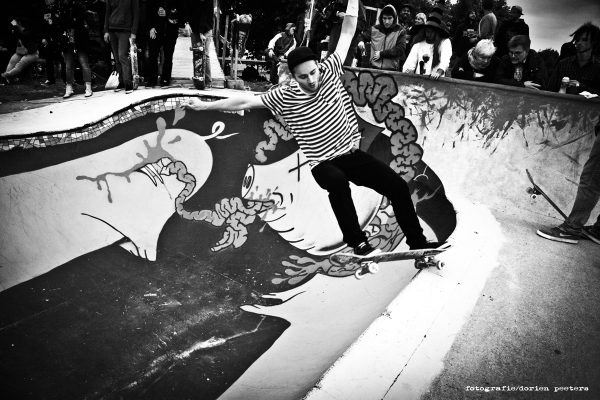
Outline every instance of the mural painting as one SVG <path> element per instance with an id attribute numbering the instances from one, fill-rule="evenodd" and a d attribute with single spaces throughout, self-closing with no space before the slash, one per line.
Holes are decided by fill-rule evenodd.
<path id="1" fill-rule="evenodd" d="M 314 181 L 304 157 L 282 121 L 263 110 L 243 113 L 186 112 L 177 108 L 186 95 L 152 99 L 116 112 L 102 121 L 67 132 L 0 139 L 0 218 L 5 221 L 0 241 L 0 302 L 5 310 L 17 299 L 27 299 L 51 320 L 70 321 L 72 331 L 55 326 L 13 326 L 24 317 L 20 309 L 2 312 L 3 343 L 12 343 L 12 351 L 3 351 L 3 371 L 10 393 L 52 393 L 62 398 L 81 398 L 93 392 L 108 397 L 161 398 L 165 393 L 213 398 L 237 398 L 266 363 L 271 367 L 297 350 L 304 354 L 295 364 L 306 369 L 316 353 L 325 354 L 323 365 L 312 365 L 311 375 L 315 381 L 360 333 L 355 320 L 337 320 L 341 304 L 353 311 L 353 301 L 333 289 L 353 284 L 352 272 L 328 262 L 329 254 L 346 250 L 325 193 Z M 352 70 L 344 75 L 344 84 L 354 101 L 362 135 L 361 148 L 384 161 L 406 180 L 430 240 L 446 240 L 456 228 L 456 212 L 445 194 L 449 184 L 459 183 L 463 176 L 448 177 L 469 162 L 504 154 L 515 147 L 506 143 L 522 139 L 525 155 L 541 147 L 564 148 L 581 144 L 572 152 L 583 152 L 587 138 L 583 133 L 597 116 L 592 109 L 548 105 L 548 98 L 523 96 L 513 107 L 506 107 L 507 94 L 498 89 L 485 92 L 474 85 L 460 89 L 445 81 L 434 84 L 402 76 Z M 361 223 L 375 245 L 385 251 L 403 247 L 403 237 L 387 200 L 365 188 L 351 187 Z M 286 314 L 291 308 L 306 310 L 313 303 L 322 322 L 314 332 L 304 332 L 305 342 L 291 341 L 291 333 L 307 327 Z M 322 284 L 341 297 L 323 304 Z M 380 296 L 384 308 L 401 287 Z M 322 339 L 323 331 L 334 335 L 329 342 Z M 310 347 L 321 338 L 326 348 Z M 111 298 L 110 308 L 96 299 Z M 55 368 L 56 359 L 69 368 Z M 87 384 L 68 385 L 73 379 Z"/>

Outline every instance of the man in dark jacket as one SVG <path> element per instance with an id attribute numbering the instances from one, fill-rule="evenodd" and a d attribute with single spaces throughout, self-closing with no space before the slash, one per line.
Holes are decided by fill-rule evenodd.
<path id="1" fill-rule="evenodd" d="M 552 73 L 548 83 L 548 90 L 558 92 L 563 78 L 569 77 L 569 86 L 566 93 L 577 94 L 586 91 L 591 93 L 600 95 L 600 48 L 600 28 L 590 23 L 586 23 L 575 31 L 572 36 L 575 37 L 573 41 L 576 52 L 575 56 L 567 57 L 559 62 Z"/>
<path id="2" fill-rule="evenodd" d="M 139 22 L 139 10 L 140 12 L 139 0 L 107 0 L 104 28 L 104 40 L 111 45 L 112 50 L 117 70 L 119 74 L 119 85 L 115 91 L 119 91 L 125 88 L 125 93 L 131 93 L 133 90 L 133 79 L 131 65 L 128 56 L 130 41 L 135 43 Z"/>
<path id="3" fill-rule="evenodd" d="M 466 19 L 457 28 L 452 40 L 452 46 L 456 57 L 459 58 L 464 57 L 470 49 L 474 47 L 478 40 L 478 32 L 479 20 L 475 10 L 469 10 Z"/>
<path id="4" fill-rule="evenodd" d="M 160 86 L 166 86 L 170 85 L 173 62 L 173 56 L 180 26 L 182 26 L 183 18 L 183 12 L 182 5 L 180 0 L 148 0 L 149 51 L 148 63 L 146 73 L 146 86 L 151 87 L 157 85 L 158 69 L 158 61 L 161 48 L 163 49 L 163 57 L 162 70 L 160 74 Z"/>
<path id="5" fill-rule="evenodd" d="M 496 55 L 500 57 L 508 54 L 508 42 L 513 37 L 519 35 L 529 36 L 529 28 L 528 26 L 521 17 L 523 14 L 521 6 L 513 6 L 510 11 L 506 20 L 501 23 L 495 37 L 495 42 L 498 48 Z"/>
<path id="6" fill-rule="evenodd" d="M 297 44 L 294 34 L 295 34 L 296 25 L 292 23 L 287 23 L 284 31 L 279 33 L 272 38 L 268 44 L 267 49 L 267 55 L 270 66 L 270 82 L 274 84 L 278 84 L 278 65 L 281 59 L 286 59 L 289 53 L 296 48 Z"/>
<path id="7" fill-rule="evenodd" d="M 501 61 L 496 74 L 495 82 L 501 84 L 528 88 L 533 89 L 545 89 L 546 73 L 544 64 L 541 58 L 535 51 L 530 49 L 531 40 L 526 36 L 519 35 L 513 37 L 508 44 L 509 53 L 501 58 Z"/>
<path id="8" fill-rule="evenodd" d="M 386 5 L 382 10 L 379 17 L 379 23 L 372 27 L 370 33 L 370 50 L 369 65 L 366 67 L 388 70 L 399 71 L 406 58 L 406 33 L 401 27 L 398 22 L 398 15 L 393 5 Z M 361 41 L 357 47 L 362 50 L 365 44 Z"/>

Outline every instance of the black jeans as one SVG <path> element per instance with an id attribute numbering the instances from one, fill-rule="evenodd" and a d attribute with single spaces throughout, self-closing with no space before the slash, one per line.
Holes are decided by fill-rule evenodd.
<path id="1" fill-rule="evenodd" d="M 372 189 L 388 198 L 391 202 L 396 217 L 400 227 L 404 233 L 409 247 L 425 247 L 426 241 L 413 204 L 407 183 L 397 173 L 384 163 L 363 151 L 358 150 L 321 163 L 312 169 L 312 173 L 319 186 L 328 191 L 331 205 L 343 235 L 343 239 L 349 246 L 354 247 L 366 240 L 366 234 L 362 231 L 351 195 L 349 182 Z"/>

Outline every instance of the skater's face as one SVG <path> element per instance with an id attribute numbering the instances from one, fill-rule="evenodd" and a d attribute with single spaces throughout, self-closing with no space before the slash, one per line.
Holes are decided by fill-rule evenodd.
<path id="1" fill-rule="evenodd" d="M 316 61 L 312 60 L 309 60 L 298 65 L 294 68 L 293 75 L 295 79 L 303 90 L 308 93 L 313 93 L 317 91 L 319 87 L 320 79 L 320 72 L 317 65 Z"/>

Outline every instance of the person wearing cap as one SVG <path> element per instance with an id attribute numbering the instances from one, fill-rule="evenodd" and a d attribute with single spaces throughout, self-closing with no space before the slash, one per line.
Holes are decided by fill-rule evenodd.
<path id="1" fill-rule="evenodd" d="M 543 62 L 540 56 L 534 50 L 530 49 L 531 42 L 528 36 L 518 35 L 510 39 L 508 43 L 509 54 L 502 57 L 496 73 L 495 82 L 501 84 L 539 90 L 544 90 L 546 81 L 546 70 Z"/>
<path id="2" fill-rule="evenodd" d="M 279 79 L 278 74 L 278 66 L 281 61 L 287 58 L 288 54 L 294 49 L 296 48 L 297 44 L 295 37 L 296 26 L 292 23 L 287 23 L 284 31 L 277 34 L 269 41 L 267 49 L 267 55 L 270 65 L 270 83 L 277 84 Z"/>
<path id="3" fill-rule="evenodd" d="M 403 66 L 402 71 L 406 73 L 414 73 L 424 75 L 428 75 L 433 79 L 437 79 L 441 76 L 445 76 L 445 72 L 449 67 L 452 54 L 452 46 L 449 37 L 449 33 L 445 25 L 442 21 L 442 16 L 437 13 L 432 13 L 425 24 L 421 26 L 414 38 L 414 43 L 406 60 Z"/>
<path id="4" fill-rule="evenodd" d="M 341 78 L 344 73 L 343 63 L 356 29 L 358 10 L 358 0 L 349 0 L 337 46 L 334 52 L 322 62 L 318 62 L 318 57 L 310 48 L 302 46 L 295 49 L 288 55 L 288 65 L 293 78 L 290 85 L 280 86 L 259 96 L 244 94 L 213 102 L 204 102 L 194 97 L 184 104 L 184 108 L 195 110 L 237 111 L 254 108 L 267 108 L 274 114 L 281 117 L 292 134 L 308 161 L 308 165 L 317 184 L 329 193 L 329 200 L 346 244 L 352 248 L 356 254 L 363 255 L 373 251 L 360 225 L 351 193 L 350 182 L 373 189 L 390 200 L 399 225 L 407 239 L 407 243 L 411 249 L 436 247 L 440 244 L 427 242 L 415 210 L 407 183 L 387 164 L 359 149 L 361 136 L 350 96 L 345 89 Z"/>
<path id="5" fill-rule="evenodd" d="M 494 40 L 496 32 L 498 25 L 498 21 L 496 16 L 493 11 L 494 5 L 494 0 L 482 0 L 482 5 L 483 15 L 479 23 L 478 31 L 478 35 L 479 39 L 490 39 Z"/>
<path id="6" fill-rule="evenodd" d="M 412 18 L 413 13 L 413 9 L 412 5 L 406 3 L 400 5 L 397 7 L 398 17 L 398 23 L 402 30 L 406 31 L 406 34 L 410 30 L 414 23 L 413 16 Z"/>
<path id="7" fill-rule="evenodd" d="M 405 51 L 407 42 L 405 32 L 398 23 L 398 15 L 393 5 L 388 4 L 381 11 L 379 17 L 379 23 L 371 28 L 370 37 L 365 40 L 370 42 L 370 52 L 369 63 L 366 67 L 380 69 L 398 71 L 406 58 Z M 365 44 L 362 40 L 357 46 L 361 50 L 365 48 Z"/>
<path id="8" fill-rule="evenodd" d="M 523 14 L 522 7 L 518 6 L 512 6 L 506 20 L 501 23 L 495 37 L 495 42 L 497 46 L 497 54 L 500 58 L 508 53 L 508 41 L 513 37 L 519 35 L 529 36 L 529 27 L 521 17 Z"/>
<path id="9" fill-rule="evenodd" d="M 492 40 L 485 39 L 478 42 L 476 46 L 468 51 L 466 55 L 458 60 L 452 69 L 451 76 L 453 78 L 472 81 L 492 83 L 494 81 L 496 70 L 500 62 L 499 58 L 495 56 L 496 48 Z"/>

